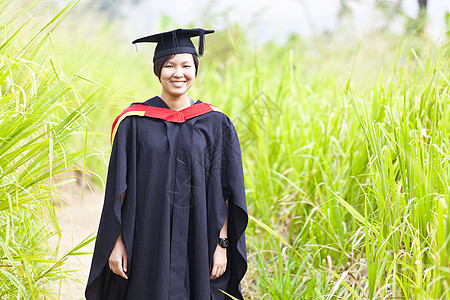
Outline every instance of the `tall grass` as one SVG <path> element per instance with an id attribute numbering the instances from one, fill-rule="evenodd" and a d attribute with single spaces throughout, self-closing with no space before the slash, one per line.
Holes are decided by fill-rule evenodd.
<path id="1" fill-rule="evenodd" d="M 402 67 L 394 68 L 387 81 L 383 77 L 359 97 L 348 85 L 341 95 L 325 98 L 326 91 L 313 91 L 307 86 L 299 86 L 294 73 L 279 77 L 285 91 L 265 99 L 260 97 L 249 107 L 250 115 L 245 121 L 243 136 L 252 138 L 244 152 L 246 156 L 247 186 L 257 239 L 253 242 L 257 272 L 253 275 L 260 278 L 257 290 L 266 292 L 265 297 L 276 299 L 338 298 L 353 299 L 384 299 L 391 298 L 412 299 L 449 298 L 448 256 L 449 150 L 449 99 L 448 60 L 444 47 L 435 58 L 420 58 L 412 48 L 409 57 L 398 57 L 405 60 Z M 291 91 L 309 90 L 305 98 L 295 98 Z M 276 234 L 260 224 L 261 222 L 276 230 Z M 280 234 L 292 242 L 283 244 Z M 259 228 L 266 230 L 266 236 L 258 234 Z M 295 69 L 286 62 L 284 70 Z M 271 104 L 280 111 L 267 109 Z"/>
<path id="2" fill-rule="evenodd" d="M 343 38 L 292 39 L 282 46 L 271 44 L 256 49 L 246 44 L 244 35 L 235 28 L 208 37 L 206 56 L 201 60 L 199 76 L 190 96 L 215 104 L 229 115 L 238 129 L 242 147 L 250 220 L 247 232 L 249 269 L 242 288 L 247 299 L 449 299 L 448 241 L 449 237 L 449 115 L 449 42 L 438 45 L 423 38 L 374 33 L 356 42 Z M 144 100 L 159 93 L 159 83 L 151 73 L 151 51 L 141 46 L 137 54 L 128 42 L 114 39 L 114 26 L 108 25 L 106 29 L 98 31 L 94 41 L 76 40 L 77 46 L 70 55 L 63 55 L 67 38 L 64 30 L 53 38 L 61 66 L 72 66 L 75 59 L 90 62 L 92 66 L 83 71 L 84 75 L 95 79 L 110 90 L 122 88 L 92 114 L 96 125 L 89 128 L 99 134 L 97 139 L 88 140 L 89 145 L 103 153 L 109 153 L 108 134 L 113 117 L 130 103 Z M 88 169 L 94 170 L 104 178 L 107 158 L 103 155 L 90 158 L 87 163 Z M 82 83 L 76 85 L 85 94 L 93 93 L 93 86 Z M 92 101 L 100 101 L 103 95 L 97 94 Z M 120 41 L 128 47 L 119 46 Z"/>
<path id="3" fill-rule="evenodd" d="M 253 103 L 246 110 L 245 126 L 240 126 L 244 138 L 252 137 L 245 148 L 246 180 L 253 221 L 254 238 L 252 243 L 256 270 L 255 275 L 258 294 L 273 299 L 334 299 L 384 299 L 391 298 L 412 299 L 449 298 L 448 255 L 449 151 L 449 92 L 447 47 L 443 47 L 435 58 L 419 58 L 414 48 L 397 59 L 403 60 L 403 66 L 393 68 L 387 80 L 381 77 L 379 81 L 364 89 L 359 97 L 348 85 L 345 90 L 331 86 L 324 79 L 315 91 L 307 85 L 298 84 L 301 73 L 296 73 L 292 53 L 285 56 L 285 75 L 270 77 L 279 79 L 280 89 L 266 92 L 264 98 L 254 94 Z M 279 235 L 283 236 L 290 244 L 283 242 Z M 258 233 L 262 228 L 266 233 Z"/>
<path id="4" fill-rule="evenodd" d="M 449 99 L 448 61 L 447 57 L 443 57 L 444 51 L 433 61 L 427 59 L 423 64 L 412 49 L 410 59 L 417 62 L 417 67 L 412 70 L 402 68 L 394 81 L 385 86 L 379 85 L 376 93 L 372 95 L 371 101 L 378 111 L 379 121 L 370 116 L 362 100 L 349 91 L 348 95 L 356 113 L 366 140 L 367 149 L 372 161 L 368 166 L 369 184 L 364 196 L 365 215 L 364 220 L 366 253 L 370 255 L 367 260 L 369 296 L 417 298 L 450 298 L 448 260 L 449 251 L 448 239 L 449 235 L 448 212 L 449 194 L 449 171 L 448 152 L 450 127 L 448 121 L 450 114 L 448 109 Z M 378 229 L 370 232 L 369 227 Z"/>
<path id="5" fill-rule="evenodd" d="M 58 242 L 50 242 L 54 237 L 57 241 L 61 235 L 55 212 L 55 205 L 60 201 L 55 187 L 65 183 L 60 180 L 65 172 L 76 169 L 75 163 L 86 157 L 86 148 L 80 148 L 75 151 L 67 147 L 67 140 L 74 135 L 85 135 L 86 114 L 93 108 L 93 97 L 83 98 L 77 93 L 76 83 L 79 78 L 76 74 L 66 75 L 57 65 L 47 51 L 51 46 L 52 32 L 73 7 L 77 1 L 70 2 L 59 11 L 44 13 L 36 3 L 24 4 L 14 1 L 0 0 L 1 27 L 0 48 L 0 229 L 0 299 L 17 299 L 56 298 L 59 279 L 70 277 L 70 272 L 63 271 L 62 266 L 66 258 L 71 255 L 77 255 L 77 250 L 90 240 L 84 241 L 73 250 L 61 256 L 58 252 Z"/>

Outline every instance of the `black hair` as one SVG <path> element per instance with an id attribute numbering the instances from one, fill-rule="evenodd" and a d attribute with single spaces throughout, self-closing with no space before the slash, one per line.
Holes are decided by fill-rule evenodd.
<path id="1" fill-rule="evenodd" d="M 161 71 L 163 67 L 167 61 L 175 56 L 176 55 L 168 55 L 159 58 L 155 60 L 153 66 L 154 73 L 160 80 Z M 195 68 L 195 76 L 197 76 L 198 69 L 199 63 L 197 55 L 192 54 L 193 59 Z"/>

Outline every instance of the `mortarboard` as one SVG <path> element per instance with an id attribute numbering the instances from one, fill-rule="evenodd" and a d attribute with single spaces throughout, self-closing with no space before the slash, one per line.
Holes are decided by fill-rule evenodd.
<path id="1" fill-rule="evenodd" d="M 153 61 L 163 56 L 170 55 L 182 53 L 188 53 L 201 56 L 203 55 L 204 45 L 204 35 L 207 34 L 214 33 L 214 30 L 207 30 L 200 28 L 196 28 L 192 29 L 179 29 L 152 35 L 137 39 L 132 42 L 134 44 L 138 43 L 153 42 L 157 43 L 154 54 Z M 199 36 L 199 52 L 198 54 L 190 38 Z"/>

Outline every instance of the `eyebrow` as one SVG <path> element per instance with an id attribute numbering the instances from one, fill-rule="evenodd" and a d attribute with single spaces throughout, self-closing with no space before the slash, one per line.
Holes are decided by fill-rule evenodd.
<path id="1" fill-rule="evenodd" d="M 181 62 L 179 63 L 181 64 L 193 64 L 193 62 L 186 60 Z M 171 63 L 173 64 L 174 62 L 170 60 L 169 59 L 166 63 L 166 64 Z"/>

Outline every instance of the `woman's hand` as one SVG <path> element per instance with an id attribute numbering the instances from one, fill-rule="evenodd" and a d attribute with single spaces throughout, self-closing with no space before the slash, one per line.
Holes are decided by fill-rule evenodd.
<path id="1" fill-rule="evenodd" d="M 109 266 L 112 272 L 124 278 L 124 279 L 128 279 L 127 275 L 125 274 L 127 271 L 127 255 L 125 246 L 122 238 L 122 234 L 120 234 L 116 241 L 116 242 L 112 251 L 109 258 Z"/>
<path id="2" fill-rule="evenodd" d="M 213 256 L 211 267 L 210 280 L 212 280 L 216 279 L 222 275 L 226 270 L 227 264 L 227 250 L 226 248 L 222 248 L 219 244 L 217 244 L 216 249 Z"/>

